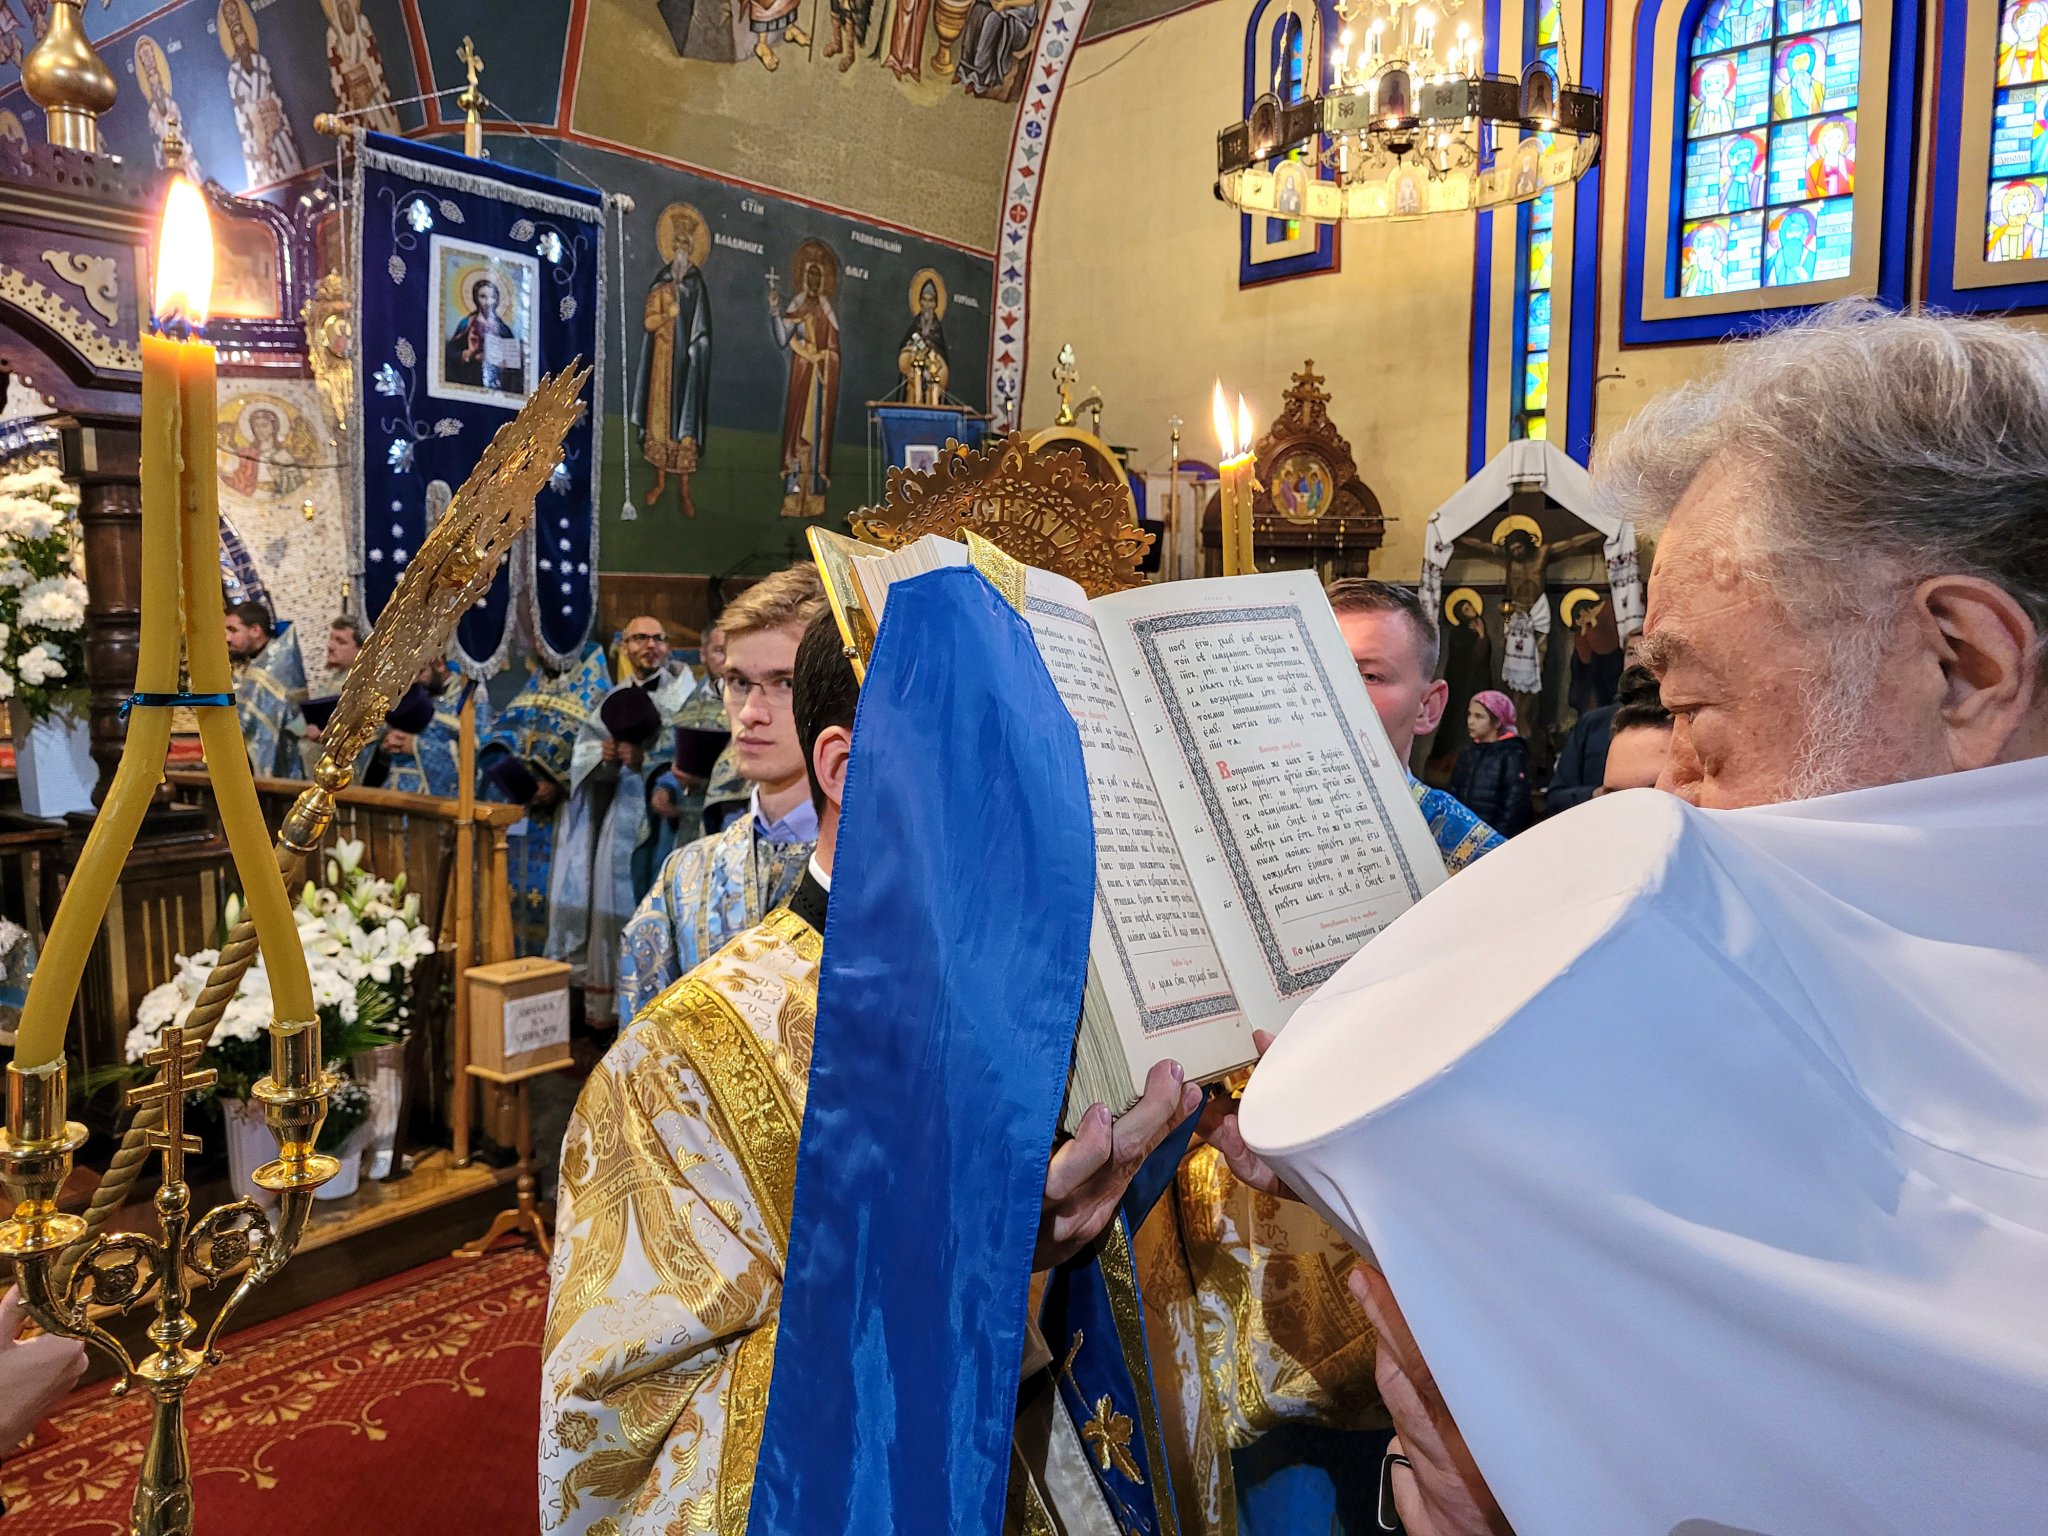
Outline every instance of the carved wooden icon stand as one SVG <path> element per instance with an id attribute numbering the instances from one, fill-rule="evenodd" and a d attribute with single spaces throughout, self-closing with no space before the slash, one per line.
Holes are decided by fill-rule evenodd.
<path id="1" fill-rule="evenodd" d="M 1328 559 L 1361 575 L 1384 538 L 1385 524 L 1378 499 L 1360 477 L 1350 444 L 1330 420 L 1324 380 L 1309 359 L 1293 377 L 1279 414 L 1255 447 L 1255 475 L 1258 488 L 1253 506 L 1255 545 L 1261 555 L 1275 553 L 1289 566 Z M 1221 550 L 1220 499 L 1212 496 L 1203 518 L 1204 550 Z"/>

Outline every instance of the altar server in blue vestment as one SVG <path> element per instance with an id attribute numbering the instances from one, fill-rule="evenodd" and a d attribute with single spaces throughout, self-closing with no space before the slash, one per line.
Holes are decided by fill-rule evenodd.
<path id="1" fill-rule="evenodd" d="M 412 690 L 395 708 L 379 750 L 389 763 L 383 787 L 446 799 L 455 799 L 458 790 L 461 707 L 469 683 L 443 660 L 423 668 Z M 480 744 L 490 733 L 492 716 L 487 698 L 481 688 L 474 690 L 477 738 Z M 423 721 L 413 730 L 396 718 L 402 709 L 408 711 L 408 721 Z"/>
<path id="2" fill-rule="evenodd" d="M 556 849 L 551 888 L 547 957 L 570 962 L 572 984 L 583 989 L 586 1022 L 607 1025 L 615 1018 L 614 983 L 622 930 L 640 898 L 634 882 L 635 859 L 643 843 L 651 838 L 648 778 L 665 723 L 654 693 L 629 683 L 606 695 L 584 737 L 603 732 L 605 752 L 579 779 L 572 768 L 573 791 Z"/>
<path id="3" fill-rule="evenodd" d="M 719 833 L 678 848 L 661 866 L 646 897 L 625 927 L 618 963 L 617 1016 L 625 1021 L 734 935 L 755 924 L 794 889 L 812 852 L 818 828 L 791 708 L 791 684 L 798 644 L 809 621 L 824 609 L 823 587 L 812 564 L 780 570 L 744 591 L 719 616 L 727 645 L 722 679 L 735 765 L 752 785 L 749 810 Z"/>
<path id="4" fill-rule="evenodd" d="M 479 765 L 489 797 L 525 806 L 528 813 L 509 835 L 508 851 L 515 944 L 519 956 L 541 955 L 546 943 L 554 839 L 576 735 L 612 684 L 602 647 L 590 641 L 569 668 L 555 674 L 537 669 L 482 740 Z"/>
<path id="5" fill-rule="evenodd" d="M 444 661 L 426 666 L 384 720 L 387 728 L 361 781 L 366 784 L 449 801 L 455 800 L 463 736 L 463 695 L 470 684 Z M 477 687 L 477 740 L 480 744 L 492 728 L 492 705 Z M 373 778 L 381 761 L 384 778 Z"/>
<path id="6" fill-rule="evenodd" d="M 602 1022 L 612 1018 L 613 983 L 621 927 L 652 883 L 657 826 L 650 790 L 674 758 L 677 719 L 695 687 L 695 678 L 671 654 L 665 630 L 658 618 L 640 614 L 626 623 L 621 642 L 626 679 L 611 691 L 578 734 L 571 760 L 567 817 L 555 851 L 548 957 L 569 960 L 586 995 L 587 1017 Z M 599 979 L 594 987 L 586 980 L 586 949 L 596 928 L 604 927 L 603 954 L 589 970 Z M 592 912 L 593 899 L 607 907 L 604 916 Z M 630 739 L 617 727 L 630 719 Z"/>
<path id="7" fill-rule="evenodd" d="M 289 629 L 278 630 L 270 612 L 259 602 L 242 602 L 227 609 L 223 615 L 228 647 L 234 666 L 236 704 L 253 771 L 261 777 L 302 777 L 301 743 L 306 730 L 302 709 L 307 697 L 306 675 L 296 639 Z"/>
<path id="8" fill-rule="evenodd" d="M 977 573 L 948 569 L 894 588 L 854 729 L 856 686 L 834 621 L 821 615 L 802 641 L 796 707 L 821 819 L 818 849 L 789 905 L 739 937 L 644 1010 L 589 1079 L 567 1133 L 543 1363 L 540 1500 L 542 1530 L 574 1536 L 655 1536 L 687 1525 L 732 1536 L 994 1536 L 1000 1531 L 1152 1536 L 1175 1529 L 1149 1382 L 1123 1371 L 1119 1332 L 1138 1304 L 1117 1315 L 1061 1276 L 1129 1264 L 1118 1211 L 1145 1159 L 1200 1102 L 1169 1061 L 1155 1067 L 1140 1103 L 1114 1123 L 1098 1104 L 1073 1140 L 1052 1148 L 1085 977 L 1094 854 L 1078 738 L 1022 623 Z M 1041 1290 L 1049 1331 L 1043 1341 L 1029 1323 Z"/>

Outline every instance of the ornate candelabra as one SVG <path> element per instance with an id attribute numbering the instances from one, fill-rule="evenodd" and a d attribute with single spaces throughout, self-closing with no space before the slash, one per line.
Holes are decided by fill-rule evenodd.
<path id="1" fill-rule="evenodd" d="M 580 415 L 588 370 L 575 365 L 539 385 L 517 418 L 502 429 L 411 563 L 343 687 L 315 781 L 289 812 L 272 861 L 247 837 L 255 790 L 230 701 L 215 693 L 173 695 L 178 649 L 176 576 L 162 576 L 143 602 L 144 651 L 128 754 L 52 930 L 51 945 L 24 1017 L 24 1048 L 31 1019 L 68 1017 L 86 948 L 133 835 L 123 781 L 147 794 L 160 770 L 171 702 L 193 703 L 208 737 L 208 758 L 252 916 L 233 930 L 191 1020 L 165 1031 L 161 1048 L 146 1058 L 157 1078 L 129 1095 L 137 1116 L 87 1218 L 60 1213 L 55 1204 L 85 1131 L 65 1118 L 68 1076 L 60 1053 L 7 1066 L 7 1126 L 0 1134 L 0 1185 L 16 1203 L 0 1237 L 30 1314 L 43 1329 L 97 1344 L 122 1368 L 117 1394 L 142 1386 L 153 1399 L 151 1438 L 130 1515 L 135 1536 L 189 1536 L 193 1518 L 183 1401 L 238 1306 L 293 1257 L 311 1212 L 313 1191 L 335 1171 L 335 1161 L 313 1150 L 329 1089 L 313 1010 L 272 1024 L 271 1072 L 254 1090 L 281 1150 L 254 1178 L 279 1198 L 273 1215 L 242 1199 L 193 1217 L 183 1158 L 199 1144 L 183 1130 L 184 1095 L 213 1081 L 193 1064 L 260 947 L 277 975 L 292 959 L 258 901 L 270 892 L 289 922 L 284 884 L 319 847 L 357 756 L 427 655 L 442 653 L 459 617 L 484 595 L 559 455 L 562 437 Z M 145 560 L 167 561 L 185 585 L 184 641 L 195 688 L 226 674 L 220 629 L 203 597 L 212 576 L 211 354 L 165 362 L 168 420 L 148 431 L 152 372 L 145 370 L 145 441 L 161 445 L 145 462 Z M 157 1234 L 98 1233 L 152 1150 L 163 1155 Z M 127 1310 L 153 1299 L 152 1352 L 138 1362 L 95 1315 L 97 1309 Z M 210 1288 L 238 1274 L 239 1282 L 202 1330 L 189 1311 L 194 1283 Z M 56 959 L 66 933 L 77 964 Z"/>

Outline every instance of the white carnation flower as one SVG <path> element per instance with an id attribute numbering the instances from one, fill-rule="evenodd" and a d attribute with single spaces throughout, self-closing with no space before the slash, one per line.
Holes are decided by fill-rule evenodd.
<path id="1" fill-rule="evenodd" d="M 157 986 L 146 993 L 137 1006 L 137 1027 L 154 1035 L 176 1020 L 180 1011 L 190 1003 L 174 980 Z"/>
<path id="2" fill-rule="evenodd" d="M 75 499 L 76 494 L 55 465 L 37 464 L 27 469 L 0 477 L 0 495 L 48 496 L 60 499 Z"/>
<path id="3" fill-rule="evenodd" d="M 29 649 L 20 656 L 17 663 L 21 680 L 31 685 L 40 685 L 65 676 L 67 670 L 53 647 L 43 644 Z"/>
<path id="4" fill-rule="evenodd" d="M 65 523 L 65 513 L 47 502 L 22 496 L 0 495 L 0 535 L 25 540 L 39 540 L 51 537 Z"/>
<path id="5" fill-rule="evenodd" d="M 62 632 L 74 632 L 83 624 L 85 607 L 85 585 L 75 577 L 66 575 L 35 581 L 23 591 L 18 611 L 19 621 L 28 626 Z"/>

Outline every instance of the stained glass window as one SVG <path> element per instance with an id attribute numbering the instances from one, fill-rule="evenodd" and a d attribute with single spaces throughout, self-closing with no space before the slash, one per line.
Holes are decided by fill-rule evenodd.
<path id="1" fill-rule="evenodd" d="M 1996 262 L 2048 257 L 2048 52 L 2042 34 L 2048 18 L 2048 0 L 2005 0 L 2000 19 L 1986 227 L 1986 260 Z"/>
<path id="2" fill-rule="evenodd" d="M 1688 67 L 1677 291 L 1682 296 L 1702 296 L 1830 280 L 1847 275 L 1851 266 L 1861 48 L 1861 0 L 1710 0 L 1693 34 Z M 2018 0 L 2039 7 L 2048 15 L 2048 0 Z"/>
<path id="3" fill-rule="evenodd" d="M 1518 342 L 1520 368 L 1515 373 L 1514 435 L 1540 439 L 1547 435 L 1551 333 L 1551 290 L 1553 285 L 1555 188 L 1545 190 L 1523 206 L 1520 214 L 1522 266 L 1518 279 L 1522 330 Z M 1562 33 L 1561 0 L 1540 0 L 1531 19 L 1530 38 L 1535 58 L 1561 77 L 1560 45 Z M 1547 151 L 1556 140 L 1553 134 L 1541 134 L 1536 141 Z"/>
<path id="4" fill-rule="evenodd" d="M 1291 11 L 1282 16 L 1275 25 L 1272 42 L 1275 65 L 1274 93 L 1283 104 L 1291 104 L 1303 100 L 1309 92 L 1307 50 L 1308 40 L 1300 18 Z M 1269 218 L 1267 224 L 1267 239 L 1275 243 L 1295 239 L 1300 234 L 1300 220 L 1288 218 Z M 1276 168 L 1287 160 L 1304 161 L 1307 152 L 1305 146 L 1297 146 L 1285 156 L 1270 163 Z"/>

